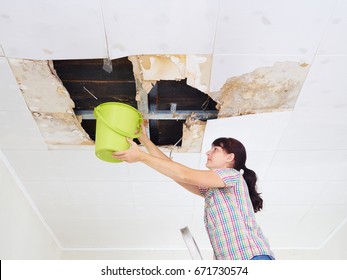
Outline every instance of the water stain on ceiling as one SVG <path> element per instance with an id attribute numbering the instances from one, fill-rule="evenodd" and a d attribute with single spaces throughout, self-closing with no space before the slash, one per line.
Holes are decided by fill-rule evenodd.
<path id="1" fill-rule="evenodd" d="M 105 61 L 101 59 L 76 60 L 39 61 L 20 59 L 9 59 L 10 65 L 23 96 L 48 146 L 52 148 L 67 145 L 94 145 L 95 121 L 93 114 L 93 108 L 104 102 L 122 102 L 137 108 L 149 122 L 149 133 L 153 142 L 160 146 L 178 146 L 178 150 L 184 152 L 200 152 L 205 126 L 208 119 L 229 117 L 267 112 L 292 110 L 294 106 L 308 72 L 310 65 L 292 61 L 278 62 L 271 66 L 258 68 L 249 73 L 227 79 L 220 91 L 208 92 L 213 58 L 209 55 L 137 55 L 112 60 L 111 71 L 104 71 Z"/>
<path id="2" fill-rule="evenodd" d="M 218 103 L 219 112 L 218 117 L 227 117 L 266 112 L 285 111 L 292 110 L 294 106 L 308 72 L 308 64 L 300 64 L 297 62 L 289 62 L 278 62 L 269 67 L 262 67 L 250 72 L 237 77 L 232 77 L 228 79 L 219 92 L 213 94 L 214 98 Z"/>

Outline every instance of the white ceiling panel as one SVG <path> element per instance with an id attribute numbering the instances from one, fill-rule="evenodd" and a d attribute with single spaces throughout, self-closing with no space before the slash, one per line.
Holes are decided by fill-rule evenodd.
<path id="1" fill-rule="evenodd" d="M 181 236 L 180 228 L 184 227 L 184 224 L 178 226 L 173 224 L 169 225 L 163 224 L 162 226 L 160 222 L 153 220 L 147 220 L 139 222 L 139 231 L 136 237 L 140 241 L 141 245 L 140 248 L 145 249 L 154 250 L 152 249 L 163 250 L 171 249 L 175 250 L 180 249 L 185 249 L 186 247 L 182 237 Z"/>
<path id="2" fill-rule="evenodd" d="M 208 146 L 208 149 L 203 148 L 205 149 L 203 149 L 201 154 L 200 157 L 200 164 L 199 169 L 203 169 L 207 170 L 206 166 L 207 158 L 206 152 L 211 149 L 211 145 L 209 148 Z M 212 145 L 212 142 L 211 143 Z"/>
<path id="3" fill-rule="evenodd" d="M 23 96 L 22 96 L 17 83 L 14 77 L 10 67 L 6 58 L 0 56 L 0 111 L 23 112 L 28 112 L 28 109 L 24 100 Z"/>
<path id="4" fill-rule="evenodd" d="M 282 150 L 298 150 L 339 149 L 347 149 L 347 110 L 339 109 L 321 112 L 319 111 L 304 111 L 302 110 L 293 112 L 293 114 L 288 126 L 284 133 L 279 145 L 278 148 Z"/>
<path id="5" fill-rule="evenodd" d="M 296 232 L 301 220 L 307 213 L 310 207 L 309 205 L 280 205 L 268 204 L 267 205 L 265 201 L 264 210 L 256 214 L 257 220 L 262 229 L 264 234 L 268 239 L 272 248 L 284 248 L 299 247 L 302 239 L 301 235 Z"/>
<path id="6" fill-rule="evenodd" d="M 302 243 L 301 246 L 307 246 L 318 247 L 323 244 L 326 239 L 329 238 L 330 234 L 336 228 L 346 219 L 347 215 L 347 210 L 346 206 L 340 205 L 319 205 L 315 206 L 312 206 L 310 210 L 301 221 L 297 229 L 298 232 L 301 236 L 300 242 Z"/>
<path id="7" fill-rule="evenodd" d="M 47 181 L 41 180 L 43 181 L 24 181 L 24 183 L 33 200 L 39 203 L 44 200 L 46 200 L 53 204 L 63 201 L 64 203 L 73 204 L 103 205 L 104 204 L 134 204 L 134 195 L 132 185 L 126 181 Z"/>
<path id="8" fill-rule="evenodd" d="M 218 11 L 218 6 L 214 0 L 195 0 L 191 1 L 179 0 L 160 1 L 154 0 L 143 1 L 139 0 L 121 1 L 103 0 L 102 3 L 110 55 L 113 58 L 123 57 L 128 55 L 145 54 L 209 54 L 213 52 L 213 40 L 216 26 Z"/>
<path id="9" fill-rule="evenodd" d="M 43 205 L 44 203 L 49 204 L 57 204 L 63 202 L 72 203 L 71 197 L 67 187 L 68 183 L 67 181 L 23 181 L 23 185 L 24 185 L 30 197 L 35 203 L 35 204 L 39 204 Z M 54 213 L 58 214 L 57 212 Z M 53 214 L 48 214 L 51 215 Z"/>
<path id="10" fill-rule="evenodd" d="M 324 114 L 333 110 L 340 109 L 346 111 L 347 105 L 347 96 L 346 92 L 347 84 L 346 73 L 347 56 L 317 56 L 314 61 L 311 67 L 295 106 L 295 111 L 300 110 L 309 112 L 313 111 L 317 111 Z"/>
<path id="11" fill-rule="evenodd" d="M 192 153 L 186 152 L 188 153 L 182 153 L 178 152 L 176 153 L 172 153 L 171 156 L 172 160 L 179 163 L 187 166 L 194 169 L 199 168 L 200 158 L 200 154 L 198 153 Z"/>
<path id="12" fill-rule="evenodd" d="M 347 151 L 335 150 L 316 150 L 312 151 L 277 151 L 274 157 L 266 176 L 266 180 L 285 181 L 318 181 L 316 180 L 327 181 L 333 179 L 334 174 L 341 165 L 344 160 L 345 160 Z M 340 175 L 341 179 L 344 176 Z"/>
<path id="13" fill-rule="evenodd" d="M 337 161 L 334 165 L 333 170 L 331 175 L 331 179 L 333 180 L 346 182 L 347 180 L 345 173 L 347 169 L 347 151 L 345 150 L 340 150 L 341 156 L 341 157 L 336 158 L 336 162 Z"/>
<path id="14" fill-rule="evenodd" d="M 211 74 L 210 87 L 210 91 L 219 91 L 228 79 L 233 77 L 240 76 L 247 73 L 250 73 L 261 67 L 269 67 L 273 66 L 277 62 L 297 62 L 301 64 L 311 64 L 313 59 L 313 55 L 251 55 L 217 54 L 213 54 L 213 60 Z"/>
<path id="15" fill-rule="evenodd" d="M 271 0 L 263 1 L 251 0 L 242 2 L 235 0 L 221 0 L 219 20 L 216 34 L 214 54 L 279 54 L 292 55 L 315 54 L 336 3 L 336 1 L 324 0 L 319 1 L 319 5 L 316 0 L 307 0 L 281 1 Z"/>
<path id="16" fill-rule="evenodd" d="M 131 183 L 127 181 L 121 181 L 117 180 L 111 181 L 105 181 L 99 182 L 94 180 L 94 181 L 67 182 L 68 191 L 72 201 L 75 203 L 94 205 L 114 204 L 119 205 L 124 205 L 131 204 L 135 204 L 133 187 Z"/>
<path id="17" fill-rule="evenodd" d="M 260 183 L 261 187 L 260 191 L 261 191 L 265 206 L 266 205 L 306 205 L 308 206 L 314 204 L 317 200 L 322 194 L 324 187 L 328 184 L 327 182 L 317 181 L 263 181 Z"/>
<path id="18" fill-rule="evenodd" d="M 154 170 L 142 163 L 134 163 L 130 164 L 126 163 L 120 163 L 121 165 L 125 165 L 129 167 L 129 171 L 131 176 L 131 180 L 136 182 L 140 180 L 143 181 L 172 181 L 167 177 Z M 188 166 L 192 168 L 198 168 L 200 159 L 200 154 L 196 153 L 172 153 L 173 160 L 177 162 Z"/>
<path id="19" fill-rule="evenodd" d="M 66 213 L 70 213 L 70 218 L 94 219 L 98 219 L 105 220 L 103 219 L 118 220 L 125 220 L 134 219 L 135 215 L 135 209 L 134 205 L 126 204 L 119 204 L 115 203 L 96 204 L 92 203 L 93 204 L 89 204 L 83 203 L 79 204 L 63 205 L 67 208 Z"/>
<path id="20" fill-rule="evenodd" d="M 318 248 L 335 228 L 347 217 L 347 205 L 343 204 L 339 206 L 335 204 L 324 205 L 319 205 L 320 198 L 325 195 L 325 191 L 330 184 L 329 182 L 315 181 L 308 182 L 298 181 L 287 182 L 277 181 L 275 182 L 263 182 L 264 187 L 262 190 L 264 201 L 264 211 L 257 214 L 260 223 L 268 233 L 271 243 L 277 248 L 288 248 L 292 247 L 303 248 Z M 336 191 L 336 196 L 340 192 L 343 197 L 344 192 L 341 191 L 341 187 L 335 185 L 331 191 Z"/>
<path id="21" fill-rule="evenodd" d="M 174 226 L 179 228 L 187 224 L 187 223 L 191 223 L 193 216 L 193 210 L 194 206 L 179 206 L 157 205 L 136 205 L 136 215 L 139 221 L 152 221 L 159 224 L 157 226 Z"/>
<path id="22" fill-rule="evenodd" d="M 266 176 L 269 167 L 272 162 L 273 156 L 274 158 L 275 151 L 248 151 L 247 153 L 247 157 L 246 166 L 251 169 L 255 171 L 259 180 L 260 181 L 264 180 Z M 258 182 L 258 186 L 261 187 L 261 182 Z"/>
<path id="23" fill-rule="evenodd" d="M 347 55 L 347 37 L 345 35 L 347 28 L 347 22 L 345 16 L 347 13 L 347 2 L 344 0 L 338 0 L 336 7 L 332 16 L 330 19 L 328 27 L 325 31 L 323 39 L 318 50 L 318 54 L 327 55 Z"/>
<path id="24" fill-rule="evenodd" d="M 272 159 L 275 153 L 275 151 L 247 151 L 247 157 L 246 166 L 251 169 L 255 171 L 257 175 L 259 180 L 264 180 L 268 169 L 272 161 Z M 207 160 L 207 156 L 203 153 L 201 156 L 201 162 L 200 169 L 206 169 L 205 165 Z M 258 186 L 261 187 L 261 183 L 258 183 Z"/>
<path id="25" fill-rule="evenodd" d="M 246 148 L 247 151 L 271 151 L 276 148 L 285 129 L 292 116 L 292 112 L 274 112 L 272 113 L 267 113 L 239 116 L 212 120 L 208 120 L 207 123 L 204 135 L 202 150 L 206 151 L 210 148 L 213 141 L 219 137 L 232 137 L 242 142 Z"/>
<path id="26" fill-rule="evenodd" d="M 139 219 L 139 233 L 138 238 L 141 239 L 144 248 L 174 248 L 176 247 L 185 248 L 185 245 L 181 235 L 180 229 L 192 223 L 193 211 L 194 207 L 190 206 L 171 206 L 173 207 L 154 205 L 147 205 L 145 206 L 137 206 L 137 215 Z"/>
<path id="27" fill-rule="evenodd" d="M 151 182 L 142 182 L 132 182 L 134 193 L 133 192 L 134 202 L 137 205 L 158 205 L 165 206 L 163 205 L 172 206 L 191 206 L 195 204 L 195 195 L 189 192 L 175 182 L 159 182 L 155 181 Z"/>
<path id="28" fill-rule="evenodd" d="M 4 52 L 0 43 L 0 57 L 1 57 L 5 56 Z"/>
<path id="29" fill-rule="evenodd" d="M 116 202 L 110 203 L 99 204 L 91 203 L 90 204 L 84 203 L 71 203 L 60 200 L 55 202 L 51 202 L 48 200 L 41 200 L 36 203 L 40 212 L 44 213 L 43 217 L 47 219 L 49 226 L 54 227 L 56 226 L 54 224 L 50 224 L 50 220 L 53 218 L 76 219 L 131 219 L 135 217 L 135 210 L 134 205 L 124 204 L 117 204 Z M 56 210 L 59 209 L 59 212 Z"/>
<path id="30" fill-rule="evenodd" d="M 126 201 L 120 201 L 120 197 L 125 198 L 126 194 L 119 195 L 120 191 L 114 191 L 113 193 L 109 193 L 109 202 L 107 201 L 100 202 L 97 200 L 91 201 L 91 199 L 86 199 L 86 194 L 79 199 L 72 197 L 68 189 L 64 186 L 64 182 L 52 182 L 38 183 L 30 182 L 25 184 L 28 186 L 29 192 L 31 197 L 44 217 L 48 219 L 57 218 L 62 218 L 69 219 L 73 218 L 90 219 L 117 219 L 133 218 L 135 215 L 135 210 L 131 198 Z M 92 197 L 93 193 L 91 192 L 88 197 Z M 127 196 L 131 197 L 131 193 Z M 110 201 L 112 197 L 114 201 Z"/>
<path id="31" fill-rule="evenodd" d="M 127 219 L 73 219 L 75 218 L 67 219 L 66 218 L 60 219 L 48 219 L 48 223 L 53 225 L 52 228 L 61 242 L 62 248 L 86 248 L 105 249 L 116 248 L 120 249 L 139 248 L 142 244 L 139 238 L 139 228 L 135 220 L 125 218 Z"/>
<path id="32" fill-rule="evenodd" d="M 0 27 L 1 41 L 2 46 L 7 57 L 35 59 L 41 60 L 48 59 L 69 59 L 106 57 L 106 42 L 101 8 L 99 0 L 78 0 L 73 2 L 65 0 L 60 1 L 44 0 L 32 1 L 18 0 L 8 2 L 1 7 Z"/>
<path id="33" fill-rule="evenodd" d="M 20 178 L 25 181 L 38 181 L 42 180 L 47 181 L 60 181 L 64 180 L 81 181 L 105 181 L 116 180 L 125 181 L 130 180 L 129 178 L 128 165 L 122 164 L 113 164 L 100 160 L 95 156 L 93 151 L 71 150 L 31 151 L 5 150 L 4 153 L 16 171 L 19 177 Z"/>
<path id="34" fill-rule="evenodd" d="M 316 202 L 317 205 L 337 205 L 344 206 L 345 208 L 345 214 L 347 218 L 347 185 L 346 181 L 333 181 L 331 182 L 327 182 L 327 183 L 324 189 L 320 193 L 318 198 Z"/>
<path id="35" fill-rule="evenodd" d="M 47 149 L 40 132 L 36 124 L 32 118 L 30 112 L 6 112 L 0 111 L 0 128 L 1 132 L 0 143 L 0 149 L 14 149 L 16 150 L 31 149 L 35 150 L 40 149 Z"/>
<path id="36" fill-rule="evenodd" d="M 167 177 L 152 169 L 146 165 L 142 163 L 134 163 L 130 164 L 126 163 L 120 163 L 116 165 L 119 166 L 127 166 L 129 170 L 130 177 L 132 181 L 136 182 L 141 180 L 142 181 L 168 181 L 172 180 Z"/>
<path id="37" fill-rule="evenodd" d="M 193 210 L 193 219 L 191 224 L 186 224 L 189 229 L 197 244 L 200 249 L 205 248 L 212 249 L 209 238 L 207 232 L 205 228 L 204 219 L 204 204 L 200 205 L 196 205 Z M 198 200 L 204 202 L 204 200 L 201 196 Z M 211 253 L 211 258 L 212 256 L 212 251 Z"/>

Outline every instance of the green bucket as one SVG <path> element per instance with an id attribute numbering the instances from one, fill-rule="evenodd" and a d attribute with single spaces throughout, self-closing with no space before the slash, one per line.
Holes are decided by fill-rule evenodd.
<path id="1" fill-rule="evenodd" d="M 139 138 L 141 131 L 142 116 L 136 109 L 129 105 L 117 102 L 107 102 L 102 104 L 101 104 L 94 108 L 94 115 L 96 119 L 95 151 L 96 156 L 103 161 L 112 162 L 122 162 L 112 157 L 112 152 L 121 151 L 128 149 L 130 145 L 126 138 Z"/>

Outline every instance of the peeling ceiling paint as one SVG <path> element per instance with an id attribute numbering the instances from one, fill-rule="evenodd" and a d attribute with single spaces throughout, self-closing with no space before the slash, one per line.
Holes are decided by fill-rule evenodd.
<path id="1" fill-rule="evenodd" d="M 56 74 L 53 67 L 49 61 L 37 61 L 21 59 L 9 59 L 11 69 L 16 79 L 22 94 L 31 113 L 38 126 L 47 145 L 92 145 L 95 143 L 89 137 L 82 127 L 79 120 L 75 115 L 73 110 L 74 106 L 74 102 L 70 98 L 69 94 Z"/>
<path id="2" fill-rule="evenodd" d="M 201 121 L 195 118 L 193 113 L 186 121 L 183 127 L 182 145 L 181 146 L 180 152 L 186 152 L 197 153 L 201 152 L 202 146 L 202 142 L 206 125 L 206 121 Z"/>
<path id="3" fill-rule="evenodd" d="M 308 64 L 301 64 L 297 62 L 277 62 L 272 66 L 259 68 L 250 73 L 247 73 L 240 76 L 229 78 L 219 92 L 210 93 L 210 95 L 219 105 L 219 112 L 218 117 L 228 117 L 249 114 L 268 112 L 292 110 L 299 94 L 309 69 Z"/>
<path id="4" fill-rule="evenodd" d="M 187 84 L 205 93 L 208 92 L 211 67 L 212 63 L 212 55 L 139 55 L 137 56 L 129 56 L 129 60 L 133 63 L 135 76 L 143 83 L 146 82 L 155 83 L 155 81 L 164 80 L 178 80 L 187 79 Z M 144 88 L 148 88 L 147 86 L 143 86 Z"/>

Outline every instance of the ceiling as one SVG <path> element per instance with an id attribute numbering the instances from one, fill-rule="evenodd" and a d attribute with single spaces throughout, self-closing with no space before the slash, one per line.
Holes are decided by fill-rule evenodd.
<path id="1" fill-rule="evenodd" d="M 259 179 L 258 186 L 263 195 L 266 208 L 256 215 L 275 252 L 280 255 L 284 250 L 317 250 L 326 247 L 347 225 L 347 180 L 343 173 L 347 167 L 347 70 L 347 38 L 344 34 L 347 29 L 347 2 L 342 0 L 244 1 L 211 0 L 175 1 L 136 0 L 118 1 L 104 0 L 52 1 L 42 0 L 34 1 L 14 0 L 1 5 L 0 18 L 0 153 L 23 186 L 23 192 L 41 216 L 44 223 L 67 259 L 74 252 L 95 251 L 144 252 L 142 257 L 146 258 L 145 252 L 170 252 L 173 259 L 186 250 L 179 228 L 189 227 L 200 248 L 211 250 L 203 224 L 203 201 L 182 189 L 173 182 L 142 164 L 106 163 L 95 157 L 93 144 L 63 145 L 48 144 L 25 99 L 25 84 L 16 77 L 15 62 L 19 59 L 38 61 L 53 60 L 56 67 L 79 61 L 88 61 L 108 58 L 115 62 L 130 56 L 143 55 L 210 55 L 212 59 L 207 87 L 208 94 L 221 91 L 228 79 L 241 77 L 260 69 L 274 68 L 275 64 L 293 62 L 308 67 L 293 108 L 281 107 L 208 120 L 201 139 L 200 152 L 174 150 L 173 159 L 194 168 L 204 168 L 205 153 L 213 139 L 222 136 L 233 137 L 243 141 L 248 151 L 248 166 L 257 172 Z M 90 88 L 92 92 L 100 90 L 100 84 Z M 162 149 L 170 154 L 170 146 Z M 117 71 L 115 66 L 111 75 L 116 75 Z M 126 98 L 133 93 L 129 88 Z M 67 92 L 74 91 L 66 85 Z M 260 80 L 249 80 L 250 84 Z M 37 90 L 43 96 L 44 90 Z"/>

